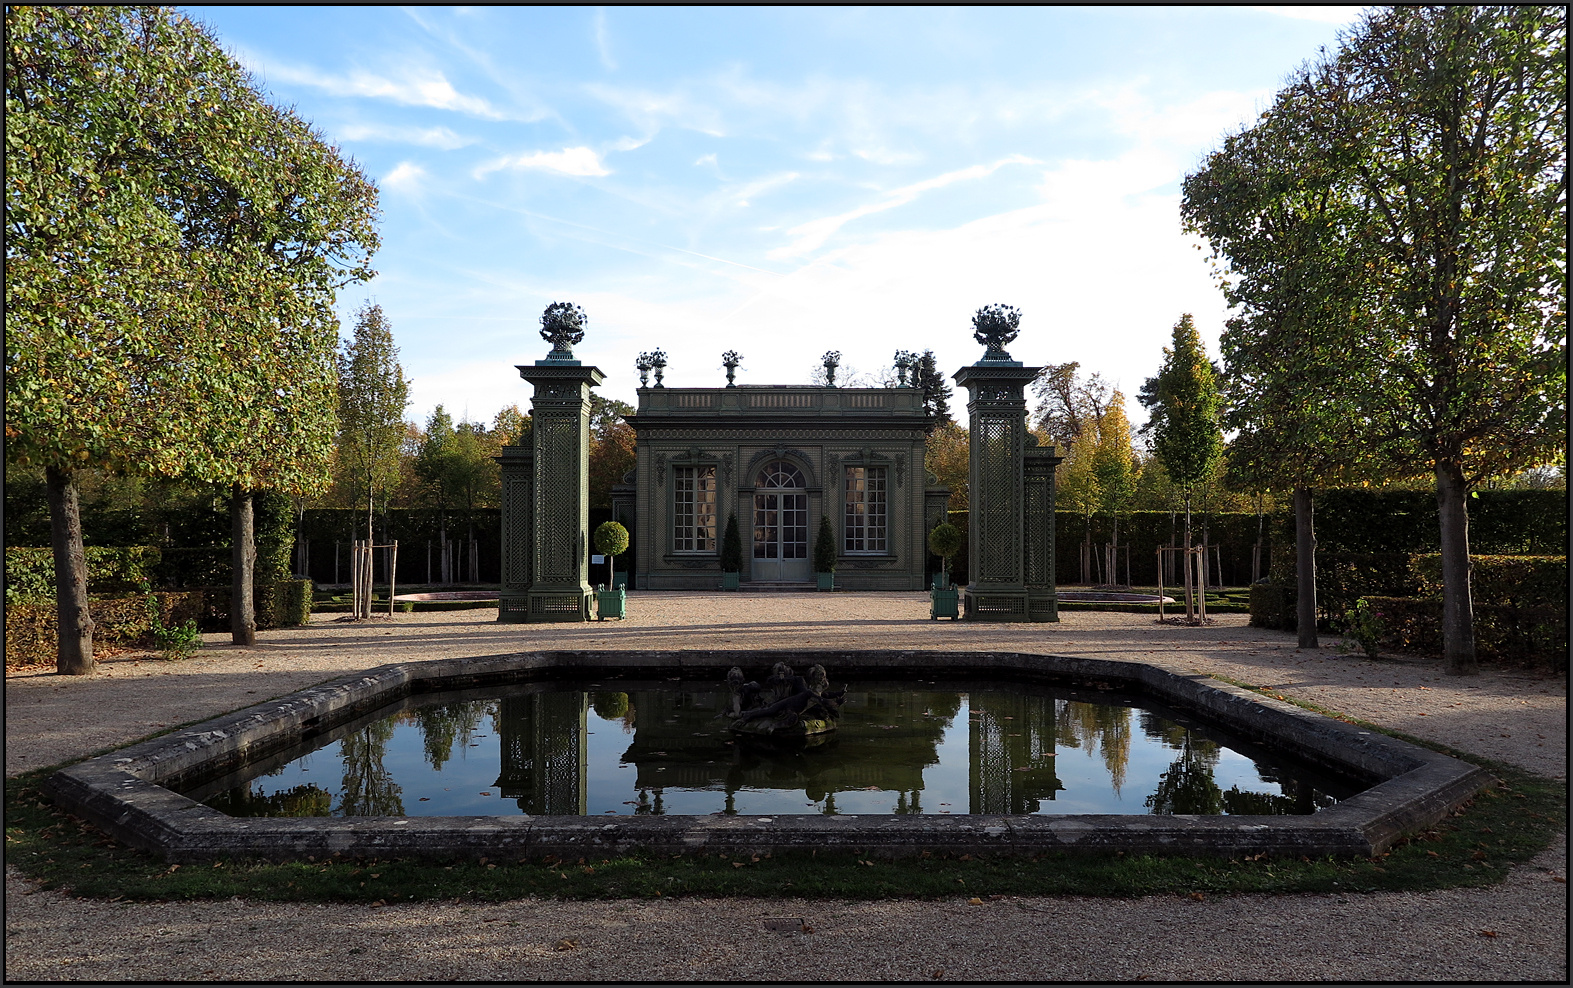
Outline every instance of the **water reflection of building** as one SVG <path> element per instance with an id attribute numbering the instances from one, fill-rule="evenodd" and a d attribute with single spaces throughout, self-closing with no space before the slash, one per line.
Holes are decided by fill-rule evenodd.
<path id="1" fill-rule="evenodd" d="M 938 746 L 960 705 L 955 693 L 849 692 L 839 728 L 822 744 L 804 747 L 782 746 L 732 735 L 722 714 L 730 698 L 724 691 L 650 691 L 630 694 L 636 734 L 621 760 L 635 766 L 637 789 L 657 794 L 649 812 L 658 812 L 660 790 L 671 788 L 720 791 L 726 794 L 725 808 L 730 810 L 733 794 L 745 789 L 802 791 L 811 802 L 822 803 L 839 791 L 882 790 L 898 793 L 892 812 L 920 812 L 924 768 L 938 762 Z"/>
<path id="2" fill-rule="evenodd" d="M 495 784 L 503 797 L 515 799 L 522 812 L 543 815 L 583 815 L 587 809 L 587 701 L 584 692 L 561 691 L 506 697 L 500 701 L 495 724 L 500 739 L 501 771 Z"/>
<path id="3" fill-rule="evenodd" d="M 969 812 L 975 814 L 1021 814 L 1038 812 L 1041 800 L 1052 800 L 1063 787 L 1055 770 L 1055 699 L 1020 693 L 991 692 L 971 695 L 969 733 Z"/>

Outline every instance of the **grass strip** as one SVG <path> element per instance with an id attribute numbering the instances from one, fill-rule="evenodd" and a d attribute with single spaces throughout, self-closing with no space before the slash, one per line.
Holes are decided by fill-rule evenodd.
<path id="1" fill-rule="evenodd" d="M 500 901 L 530 896 L 572 899 L 687 896 L 830 897 L 851 899 L 985 897 L 993 895 L 1198 896 L 1246 892 L 1283 894 L 1418 891 L 1493 884 L 1543 850 L 1566 826 L 1566 784 L 1393 732 L 1384 733 L 1482 765 L 1500 780 L 1434 827 L 1400 841 L 1390 852 L 1370 859 L 1249 858 L 1236 860 L 1140 855 L 933 855 L 880 861 L 857 852 L 768 854 L 733 853 L 673 856 L 645 853 L 580 858 L 436 863 L 408 860 L 310 860 L 280 864 L 237 860 L 208 865 L 173 866 L 122 845 L 44 801 L 39 788 L 51 768 L 8 779 L 5 786 L 6 861 L 45 886 L 80 896 L 111 900 L 174 901 L 240 897 L 259 900 L 379 903 L 457 899 Z M 1382 729 L 1267 690 L 1234 684 L 1375 730 Z"/>

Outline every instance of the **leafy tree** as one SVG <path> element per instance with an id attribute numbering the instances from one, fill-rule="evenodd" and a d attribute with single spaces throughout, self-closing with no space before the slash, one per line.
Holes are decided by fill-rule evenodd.
<path id="1" fill-rule="evenodd" d="M 1293 489 L 1296 521 L 1299 645 L 1317 647 L 1313 490 L 1369 466 L 1375 445 L 1362 433 L 1365 423 L 1351 399 L 1361 379 L 1377 375 L 1370 348 L 1360 343 L 1369 329 L 1367 280 L 1357 246 L 1358 232 L 1370 220 L 1352 199 L 1328 184 L 1334 156 L 1324 153 L 1308 163 L 1305 149 L 1318 143 L 1321 128 L 1311 75 L 1307 70 L 1285 89 L 1255 125 L 1227 139 L 1201 170 L 1185 179 L 1182 212 L 1187 228 L 1209 239 L 1225 296 L 1238 313 L 1228 321 L 1222 339 L 1227 426 L 1237 432 L 1226 457 L 1233 482 L 1257 489 Z"/>
<path id="2" fill-rule="evenodd" d="M 969 448 L 968 429 L 948 419 L 942 419 L 926 440 L 925 468 L 938 479 L 939 484 L 950 489 L 949 510 L 966 511 L 969 504 Z"/>
<path id="3" fill-rule="evenodd" d="M 408 404 L 408 383 L 403 375 L 391 329 L 379 305 L 368 303 L 359 310 L 353 336 L 340 355 L 338 363 L 338 384 L 340 423 L 337 449 L 340 468 L 359 502 L 367 505 L 367 541 L 373 541 L 373 516 L 376 496 L 391 491 L 399 482 L 404 425 L 403 414 Z"/>
<path id="4" fill-rule="evenodd" d="M 337 284 L 371 277 L 363 261 L 375 247 L 375 189 L 293 114 L 267 106 L 244 73 L 210 36 L 184 18 L 160 8 L 7 7 L 6 369 L 8 462 L 43 466 L 49 484 L 60 591 L 60 671 L 92 672 L 92 624 L 87 615 L 76 482 L 84 469 L 106 469 L 232 485 L 235 503 L 237 641 L 250 641 L 250 490 L 309 490 L 321 482 L 333 409 L 324 374 L 336 329 L 330 303 Z"/>
<path id="5" fill-rule="evenodd" d="M 1547 6 L 1390 7 L 1369 13 L 1344 42 L 1317 90 L 1329 106 L 1329 140 L 1353 150 L 1339 178 L 1375 220 L 1361 232 L 1377 298 L 1371 346 L 1385 362 L 1363 404 L 1399 465 L 1425 467 L 1436 477 L 1444 590 L 1444 670 L 1455 675 L 1476 672 L 1466 507 L 1472 486 L 1487 476 L 1549 462 L 1566 445 L 1567 25 L 1565 9 Z"/>
<path id="6" fill-rule="evenodd" d="M 928 537 L 928 549 L 942 559 L 943 571 L 948 582 L 951 558 L 959 551 L 963 543 L 963 537 L 960 529 L 948 522 L 942 522 L 931 531 Z"/>
<path id="7" fill-rule="evenodd" d="M 592 394 L 590 416 L 590 448 L 588 458 L 588 479 L 590 507 L 611 508 L 611 491 L 636 464 L 636 438 L 633 429 L 624 419 L 636 410 L 625 402 Z"/>
<path id="8" fill-rule="evenodd" d="M 1192 498 L 1196 487 L 1210 477 L 1222 450 L 1219 392 L 1214 368 L 1208 359 L 1190 314 L 1184 314 L 1173 330 L 1172 346 L 1164 349 L 1164 362 L 1157 376 L 1145 381 L 1138 398 L 1152 413 L 1146 428 L 1152 433 L 1152 450 L 1181 494 L 1185 510 L 1184 548 L 1192 548 Z"/>
<path id="9" fill-rule="evenodd" d="M 922 389 L 924 411 L 940 424 L 948 424 L 953 422 L 949 404 L 952 393 L 951 387 L 947 384 L 945 375 L 939 370 L 932 350 L 926 350 L 919 359 L 914 371 L 914 386 Z"/>
<path id="10" fill-rule="evenodd" d="M 1128 509 L 1135 492 L 1138 465 L 1132 445 L 1131 430 L 1126 416 L 1124 394 L 1115 390 L 1104 413 L 1097 421 L 1098 442 L 1092 456 L 1091 469 L 1097 481 L 1099 506 L 1110 516 L 1112 524 L 1111 553 L 1107 574 L 1111 583 L 1118 583 L 1116 561 L 1118 546 L 1118 526 L 1120 515 Z"/>
<path id="11" fill-rule="evenodd" d="M 1090 568 L 1092 564 L 1092 518 L 1103 501 L 1102 490 L 1094 465 L 1098 444 L 1097 420 L 1085 419 L 1080 423 L 1081 431 L 1068 446 L 1064 461 L 1058 469 L 1056 501 L 1060 508 L 1081 513 L 1084 522 L 1083 563 L 1082 581 L 1087 583 L 1095 582 Z"/>
<path id="12" fill-rule="evenodd" d="M 1333 357 L 1309 364 L 1313 374 L 1339 359 L 1353 365 L 1326 394 L 1336 409 L 1344 403 L 1387 465 L 1403 473 L 1425 470 L 1434 477 L 1440 514 L 1444 585 L 1444 668 L 1452 674 L 1475 671 L 1466 507 L 1471 487 L 1487 477 L 1549 462 L 1566 443 L 1566 20 L 1557 7 L 1390 7 L 1370 12 L 1333 55 L 1306 70 L 1281 94 L 1254 151 L 1239 174 L 1248 201 L 1291 203 L 1288 215 L 1320 231 L 1279 246 L 1249 234 L 1274 220 L 1268 209 L 1243 208 L 1230 265 L 1257 249 L 1264 286 L 1272 263 L 1285 264 L 1279 280 L 1306 287 L 1301 297 L 1355 314 L 1345 335 L 1331 337 Z M 1286 443 L 1265 443 L 1252 456 L 1269 462 Z M 1227 200 L 1234 190 L 1226 180 L 1208 193 Z M 1325 331 L 1334 324 L 1313 311 L 1311 323 Z M 1315 415 L 1308 430 L 1313 439 L 1324 430 Z"/>
<path id="13" fill-rule="evenodd" d="M 490 433 L 494 443 L 494 455 L 500 455 L 500 447 L 504 445 L 527 445 L 530 433 L 531 423 L 530 415 L 521 411 L 518 405 L 514 404 L 501 409 L 494 418 Z"/>
<path id="14" fill-rule="evenodd" d="M 1085 379 L 1079 375 L 1080 362 L 1044 366 L 1032 383 L 1031 390 L 1036 400 L 1033 417 L 1055 446 L 1068 451 L 1089 420 L 1095 422 L 1101 419 L 1110 402 L 1110 385 L 1097 373 Z"/>
<path id="15" fill-rule="evenodd" d="M 440 403 L 434 410 L 420 439 L 412 464 L 415 474 L 423 483 L 426 504 L 435 506 L 439 513 L 439 537 L 442 548 L 440 579 L 446 583 L 454 581 L 448 549 L 449 542 L 446 524 L 449 512 L 473 502 L 475 442 L 465 440 L 473 437 L 473 432 L 467 428 L 457 430 L 450 415 Z"/>

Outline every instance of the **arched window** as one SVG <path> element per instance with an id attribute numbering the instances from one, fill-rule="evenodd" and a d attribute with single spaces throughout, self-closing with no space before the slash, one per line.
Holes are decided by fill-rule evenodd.
<path id="1" fill-rule="evenodd" d="M 756 476 L 755 487 L 762 489 L 802 489 L 807 486 L 800 471 L 789 462 L 777 460 L 764 467 Z"/>

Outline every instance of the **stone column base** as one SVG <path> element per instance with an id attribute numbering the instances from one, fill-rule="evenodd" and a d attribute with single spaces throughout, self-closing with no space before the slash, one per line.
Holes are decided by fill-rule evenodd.
<path id="1" fill-rule="evenodd" d="M 1058 622 L 1057 596 L 1034 594 L 1024 590 L 978 590 L 968 587 L 962 589 L 963 619 L 971 621 L 1026 622 Z"/>
<path id="2" fill-rule="evenodd" d="M 499 600 L 499 623 L 580 622 L 591 621 L 591 602 L 595 591 L 539 591 L 531 590 L 522 595 L 501 594 Z"/>

